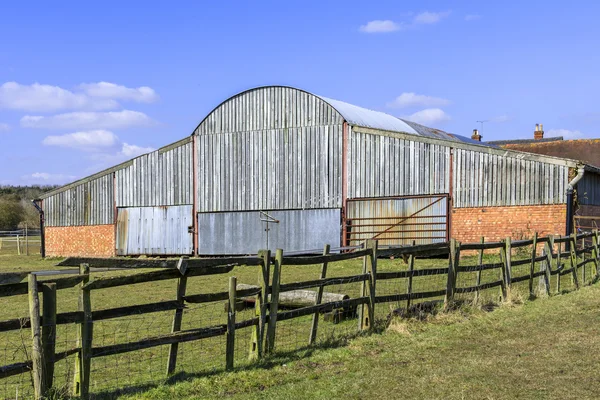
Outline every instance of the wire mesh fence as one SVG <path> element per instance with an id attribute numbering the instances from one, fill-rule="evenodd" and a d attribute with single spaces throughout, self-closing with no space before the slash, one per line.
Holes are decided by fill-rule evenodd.
<path id="1" fill-rule="evenodd" d="M 589 283 L 597 276 L 598 246 L 597 235 L 578 238 L 558 238 L 555 243 L 547 240 L 506 243 L 461 245 L 454 242 L 377 251 L 375 247 L 343 253 L 292 257 L 280 254 L 236 260 L 236 267 L 223 261 L 189 261 L 188 271 L 164 270 L 112 271 L 88 278 L 84 274 L 79 285 L 60 291 L 57 325 L 42 317 L 42 329 L 55 329 L 51 344 L 55 355 L 53 391 L 71 395 L 82 382 L 81 357 L 90 357 L 89 390 L 95 398 L 110 398 L 119 394 L 142 389 L 174 379 L 217 373 L 232 367 L 244 367 L 269 354 L 297 352 L 313 345 L 343 342 L 392 317 L 419 316 L 448 301 L 461 302 L 495 303 L 505 298 L 507 289 L 514 295 L 558 293 Z M 8 322 L 0 320 L 0 364 L 6 366 L 31 361 L 31 326 L 24 318 L 22 325 L 12 330 L 4 329 Z M 0 398 L 31 398 L 34 394 L 30 364 L 23 373 L 0 377 Z M 12 313 L 0 312 L 3 318 L 25 317 L 27 310 L 27 295 L 2 298 L 13 305 Z M 89 336 L 83 334 L 85 316 L 89 310 Z M 233 293 L 230 279 L 236 276 Z"/>

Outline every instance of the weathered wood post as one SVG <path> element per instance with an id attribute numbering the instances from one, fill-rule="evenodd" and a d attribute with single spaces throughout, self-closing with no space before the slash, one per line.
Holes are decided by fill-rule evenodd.
<path id="1" fill-rule="evenodd" d="M 35 274 L 28 274 L 28 281 L 29 312 L 30 316 L 32 339 L 32 349 L 31 354 L 33 371 L 32 370 L 35 399 L 43 399 L 46 393 L 47 389 L 45 380 L 43 350 L 40 325 L 40 308 L 38 292 L 37 279 Z"/>
<path id="2" fill-rule="evenodd" d="M 43 304 L 42 321 L 42 341 L 44 365 L 44 380 L 47 389 L 51 389 L 53 385 L 54 364 L 55 356 L 56 332 L 56 316 L 57 310 L 56 283 L 44 283 L 42 287 Z M 44 392 L 44 396 L 48 395 Z"/>
<path id="3" fill-rule="evenodd" d="M 28 228 L 26 223 L 25 225 L 25 252 L 28 257 L 29 255 L 29 250 L 28 241 L 29 243 L 28 236 Z"/>
<path id="4" fill-rule="evenodd" d="M 178 303 L 178 307 L 175 311 L 174 317 L 172 323 L 172 328 L 171 332 L 174 333 L 181 330 L 183 312 L 185 305 L 184 299 L 187 285 L 187 277 L 185 273 L 187 269 L 188 257 L 181 257 L 178 262 L 177 268 L 181 272 L 182 276 L 178 278 L 177 287 L 176 300 Z M 175 372 L 178 352 L 178 342 L 170 344 L 170 347 L 167 365 L 167 377 L 168 377 Z"/>
<path id="5" fill-rule="evenodd" d="M 444 307 L 447 311 L 452 305 L 454 301 L 455 286 L 456 284 L 457 268 L 459 264 L 460 254 L 460 242 L 456 241 L 455 239 L 451 239 L 450 243 L 448 268 L 447 283 L 446 293 L 444 303 Z"/>
<path id="6" fill-rule="evenodd" d="M 561 291 L 561 275 L 560 271 L 562 264 L 562 255 L 563 243 L 559 241 L 558 246 L 558 251 L 556 261 L 557 278 L 556 281 L 556 292 L 558 295 Z M 559 240 L 561 238 L 560 234 L 559 236 Z"/>
<path id="7" fill-rule="evenodd" d="M 553 255 L 554 241 L 554 237 L 550 235 L 544 247 L 545 247 L 546 259 L 544 266 L 545 270 L 544 278 L 544 282 L 546 293 L 549 297 L 551 294 L 551 289 L 550 285 L 551 277 L 551 272 Z"/>
<path id="8" fill-rule="evenodd" d="M 478 270 L 476 274 L 476 283 L 477 289 L 475 295 L 475 303 L 478 303 L 480 299 L 480 291 L 479 287 L 481 284 L 481 277 L 482 271 Z M 484 251 L 483 247 L 479 250 L 478 259 L 478 264 L 480 267 L 483 263 L 483 259 Z M 485 242 L 485 237 L 481 235 L 480 242 L 483 245 Z"/>
<path id="9" fill-rule="evenodd" d="M 598 234 L 599 234 L 598 230 L 594 230 L 594 233 L 592 237 L 592 245 L 593 243 L 592 256 L 594 261 L 595 275 L 596 277 L 600 276 L 599 263 L 599 258 L 598 258 L 600 254 L 599 247 Z"/>
<path id="10" fill-rule="evenodd" d="M 319 317 L 319 313 L 317 310 L 313 316 L 310 334 L 309 337 L 309 346 L 315 342 L 317 335 Z M 315 305 L 321 304 L 324 290 L 323 285 L 318 288 Z M 325 279 L 327 274 L 328 261 L 324 261 L 321 267 L 320 279 Z M 328 243 L 324 248 L 323 253 L 324 257 L 330 253 L 330 245 Z"/>
<path id="11" fill-rule="evenodd" d="M 20 239 L 19 235 L 16 236 L 17 250 L 17 255 L 21 255 L 21 252 Z"/>
<path id="12" fill-rule="evenodd" d="M 363 248 L 372 250 L 369 254 L 363 257 L 363 274 L 370 274 L 369 280 L 361 282 L 361 295 L 370 297 L 367 304 L 362 304 L 358 309 L 359 313 L 358 318 L 359 330 L 373 330 L 375 314 L 375 298 L 376 282 L 377 260 L 377 241 L 370 239 L 364 242 Z"/>
<path id="13" fill-rule="evenodd" d="M 534 280 L 535 264 L 535 260 L 537 252 L 537 245 L 538 233 L 534 232 L 531 257 L 530 271 L 529 278 L 529 296 L 532 297 L 534 296 L 534 288 L 533 284 Z"/>
<path id="14" fill-rule="evenodd" d="M 407 313 L 408 313 L 411 303 L 413 281 L 414 265 L 414 254 L 410 253 L 408 261 L 409 265 L 408 268 L 409 274 L 407 282 L 407 294 L 408 296 L 406 305 L 406 309 Z"/>
<path id="15" fill-rule="evenodd" d="M 250 354 L 249 358 L 253 360 L 261 358 L 263 354 L 263 350 L 266 318 L 266 304 L 268 297 L 269 282 L 271 253 L 270 250 L 259 250 L 258 255 L 262 260 L 258 273 L 258 278 L 261 291 L 256 297 L 255 306 L 255 312 L 258 319 L 258 323 L 252 331 Z"/>
<path id="16" fill-rule="evenodd" d="M 84 263 L 80 265 L 79 273 L 84 276 L 80 287 L 79 306 L 79 311 L 83 312 L 83 319 L 79 326 L 78 333 L 78 343 L 80 350 L 76 355 L 75 380 L 74 378 L 75 391 L 75 395 L 78 395 L 81 399 L 86 400 L 89 398 L 90 372 L 91 368 L 91 355 L 93 331 L 93 324 L 92 319 L 90 290 L 83 287 L 90 281 L 90 271 L 89 264 Z"/>
<path id="17" fill-rule="evenodd" d="M 577 272 L 577 257 L 576 250 L 577 252 L 576 243 L 576 233 L 573 233 L 569 239 L 569 243 L 570 257 L 572 272 L 572 278 L 576 289 L 579 289 L 579 282 Z"/>
<path id="18" fill-rule="evenodd" d="M 502 270 L 505 289 L 505 293 L 503 293 L 503 300 L 506 301 L 510 298 L 512 284 L 511 263 L 512 257 L 512 253 L 511 238 L 507 237 L 505 240 L 505 246 L 501 250 L 501 256 L 503 264 L 504 264 Z"/>
<path id="19" fill-rule="evenodd" d="M 276 334 L 277 314 L 278 312 L 280 281 L 283 256 L 283 249 L 277 249 L 276 252 L 275 261 L 273 265 L 273 270 L 271 287 L 269 301 L 269 319 L 266 336 L 266 353 L 271 353 L 274 351 Z"/>
<path id="20" fill-rule="evenodd" d="M 226 342 L 226 369 L 229 370 L 233 369 L 234 365 L 235 347 L 235 334 L 236 312 L 237 283 L 236 277 L 230 277 L 229 282 L 229 289 L 228 310 Z"/>

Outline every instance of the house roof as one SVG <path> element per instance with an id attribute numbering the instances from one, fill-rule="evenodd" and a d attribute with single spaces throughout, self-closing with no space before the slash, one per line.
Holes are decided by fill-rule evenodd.
<path id="1" fill-rule="evenodd" d="M 600 167 L 600 139 L 559 140 L 545 141 L 547 140 L 537 140 L 520 142 L 514 141 L 507 141 L 506 143 L 494 142 L 496 144 L 505 149 L 521 151 L 569 159 L 578 160 L 582 162 L 593 166 Z"/>

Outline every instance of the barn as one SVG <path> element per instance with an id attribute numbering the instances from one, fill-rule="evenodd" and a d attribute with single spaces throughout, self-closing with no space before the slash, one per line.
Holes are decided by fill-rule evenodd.
<path id="1" fill-rule="evenodd" d="M 537 231 L 541 234 L 564 234 L 570 227 L 568 221 L 575 205 L 567 189 L 583 184 L 597 192 L 600 169 L 575 160 L 509 150 L 363 108 L 290 87 L 268 86 L 242 92 L 222 102 L 200 122 L 194 131 L 182 140 L 44 194 L 37 202 L 43 214 L 44 250 L 47 256 L 215 255 L 256 253 L 259 248 L 281 248 L 291 251 L 321 248 L 326 242 L 334 246 L 356 245 L 368 238 L 377 238 L 382 245 L 440 242 L 452 237 L 464 241 L 476 241 L 482 235 L 491 240 L 507 237 L 524 238 Z M 591 206 L 600 207 L 600 196 L 595 196 Z"/>

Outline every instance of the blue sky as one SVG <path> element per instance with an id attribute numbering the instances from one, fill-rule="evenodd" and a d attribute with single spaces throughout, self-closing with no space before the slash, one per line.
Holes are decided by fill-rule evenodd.
<path id="1" fill-rule="evenodd" d="M 45 2 L 5 2 L 0 7 L 0 132 L 1 184 L 56 184 L 70 181 L 189 135 L 204 116 L 223 100 L 236 93 L 260 85 L 289 85 L 470 137 L 477 120 L 488 120 L 483 125 L 484 140 L 532 138 L 535 123 L 543 123 L 546 134 L 573 138 L 599 137 L 600 110 L 597 99 L 600 88 L 600 29 L 597 23 L 600 1 L 557 2 L 348 1 L 156 2 L 62 2 L 59 6 Z"/>

